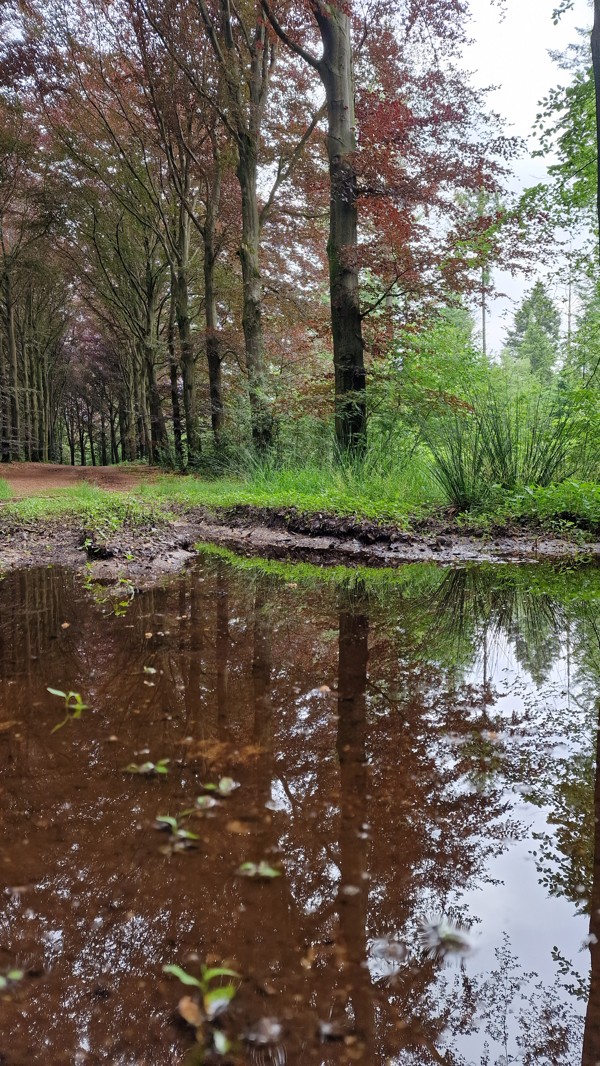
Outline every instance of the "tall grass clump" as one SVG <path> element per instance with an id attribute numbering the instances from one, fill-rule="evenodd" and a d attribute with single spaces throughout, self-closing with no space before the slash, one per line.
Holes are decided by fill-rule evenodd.
<path id="1" fill-rule="evenodd" d="M 5 500 L 11 498 L 12 492 L 9 483 L 4 479 L 0 477 L 0 500 Z"/>
<path id="2" fill-rule="evenodd" d="M 483 507 L 498 490 L 511 490 L 528 485 L 547 487 L 571 475 L 577 462 L 577 420 L 571 407 L 557 398 L 539 396 L 500 396 L 490 389 L 487 394 L 451 414 L 425 425 L 424 433 L 433 457 L 433 473 L 450 503 L 463 511 Z"/>

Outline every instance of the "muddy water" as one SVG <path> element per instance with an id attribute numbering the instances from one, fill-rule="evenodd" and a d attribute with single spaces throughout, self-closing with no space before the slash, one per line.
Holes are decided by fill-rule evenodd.
<path id="1" fill-rule="evenodd" d="M 0 805 L 2 813 L 0 956 L 0 1063 L 9 1066 L 110 1063 L 114 1066 L 155 1066 L 204 1062 L 274 1064 L 532 1064 L 592 1066 L 600 1061 L 600 842 L 600 784 L 597 761 L 600 666 L 600 572 L 500 569 L 451 571 L 419 566 L 359 580 L 320 580 L 304 570 L 271 575 L 208 559 L 162 588 L 132 596 L 126 585 L 115 596 L 83 584 L 81 575 L 51 569 L 11 573 L 0 584 Z M 204 992 L 229 984 L 230 1007 L 203 1024 L 200 991 L 162 970 L 176 964 L 198 979 L 203 965 L 231 969 L 239 976 L 208 979 Z M 168 774 L 125 773 L 124 767 L 167 759 Z M 173 816 L 194 841 L 157 829 L 156 816 Z M 78 693 L 88 708 L 69 710 L 47 687 Z M 252 878 L 237 873 L 244 863 L 261 864 L 279 877 Z M 225 776 L 239 785 L 225 797 L 204 789 Z M 188 813 L 199 795 L 218 802 Z"/>

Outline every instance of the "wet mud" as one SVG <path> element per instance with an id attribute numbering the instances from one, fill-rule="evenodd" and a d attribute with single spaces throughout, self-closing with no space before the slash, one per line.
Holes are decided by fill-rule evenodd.
<path id="1" fill-rule="evenodd" d="M 591 1066 L 600 1059 L 600 777 L 598 769 L 599 579 L 597 570 L 408 568 L 386 587 L 363 580 L 308 584 L 238 571 L 219 560 L 204 560 L 150 589 L 125 588 L 116 600 L 79 572 L 49 567 L 9 572 L 0 583 L 0 786 L 2 910 L 0 921 L 0 1062 L 5 1066 L 37 1063 L 140 1066 L 204 1063 L 418 1066 L 520 1062 L 545 1066 Z M 181 967 L 197 984 L 184 984 L 163 966 Z"/>
<path id="2" fill-rule="evenodd" d="M 247 556 L 263 556 L 279 560 L 304 561 L 320 565 L 357 565 L 373 567 L 394 567 L 413 562 L 432 562 L 455 565 L 479 562 L 522 562 L 600 558 L 600 542 L 547 535 L 540 531 L 505 529 L 481 536 L 438 519 L 424 522 L 409 531 L 364 520 L 359 521 L 328 515 L 305 515 L 295 512 L 243 507 L 212 512 L 199 508 L 172 508 L 176 515 L 133 527 L 127 526 L 111 533 L 109 540 L 99 537 L 75 516 L 24 522 L 3 514 L 0 504 L 0 571 L 47 564 L 74 567 L 91 566 L 97 578 L 128 577 L 140 587 L 151 585 L 157 576 L 181 569 L 192 559 L 196 543 L 220 544 Z"/>

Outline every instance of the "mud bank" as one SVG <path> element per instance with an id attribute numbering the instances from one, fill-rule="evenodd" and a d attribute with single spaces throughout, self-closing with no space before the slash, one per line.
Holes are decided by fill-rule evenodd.
<path id="1" fill-rule="evenodd" d="M 99 537 L 76 516 L 42 519 L 19 524 L 13 517 L 3 522 L 0 509 L 0 571 L 43 564 L 89 568 L 96 580 L 123 575 L 140 587 L 152 583 L 156 576 L 180 570 L 194 555 L 197 543 L 213 543 L 247 555 L 259 555 L 281 560 L 306 561 L 321 565 L 352 565 L 388 567 L 419 561 L 456 565 L 479 562 L 527 562 L 600 557 L 600 541 L 582 543 L 529 530 L 498 530 L 485 536 L 433 520 L 409 531 L 372 522 L 322 514 L 304 515 L 291 511 L 240 507 L 211 514 L 204 509 L 189 509 L 146 526 L 122 527 L 106 539 Z"/>

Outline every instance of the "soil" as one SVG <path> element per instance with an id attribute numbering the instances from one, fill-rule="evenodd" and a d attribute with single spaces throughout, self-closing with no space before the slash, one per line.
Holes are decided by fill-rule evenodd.
<path id="1" fill-rule="evenodd" d="M 0 466 L 0 477 L 8 482 L 16 499 L 31 495 L 49 494 L 58 489 L 69 487 L 85 482 L 106 490 L 127 491 L 138 485 L 141 480 L 150 480 L 156 476 L 157 472 L 145 465 L 80 467 L 51 464 L 29 463 L 8 464 Z"/>
<path id="2" fill-rule="evenodd" d="M 292 509 L 272 509 L 243 506 L 210 512 L 204 508 L 169 508 L 176 516 L 139 527 L 124 526 L 107 540 L 100 541 L 76 515 L 24 522 L 3 515 L 0 503 L 0 570 L 43 565 L 90 566 L 94 579 L 128 578 L 138 587 L 150 586 L 158 575 L 180 570 L 194 555 L 194 545 L 201 542 L 223 545 L 241 554 L 326 565 L 392 567 L 409 562 L 435 562 L 448 565 L 482 562 L 522 562 L 600 558 L 600 541 L 578 542 L 530 528 L 498 528 L 485 535 L 465 528 L 458 529 L 448 514 L 414 524 L 409 532 L 393 525 L 320 513 L 307 515 Z M 22 464 L 2 468 L 2 475 L 14 489 L 15 496 L 36 495 L 86 479 L 107 489 L 127 491 L 155 473 L 146 467 L 107 467 L 83 468 Z"/>

